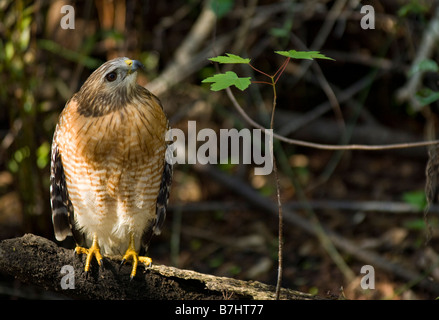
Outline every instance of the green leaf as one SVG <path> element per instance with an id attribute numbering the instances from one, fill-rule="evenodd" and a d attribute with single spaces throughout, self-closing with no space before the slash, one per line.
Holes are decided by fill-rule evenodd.
<path id="1" fill-rule="evenodd" d="M 411 69 L 409 73 L 409 76 L 413 76 L 415 73 L 423 71 L 436 72 L 438 72 L 439 71 L 439 67 L 437 63 L 433 60 L 429 59 L 425 59 L 415 64 Z"/>
<path id="2" fill-rule="evenodd" d="M 428 12 L 429 8 L 426 6 L 420 3 L 418 3 L 418 0 L 414 0 L 416 1 L 412 1 L 409 3 L 404 5 L 397 11 L 397 15 L 400 17 L 404 18 L 410 14 L 423 14 Z"/>
<path id="3" fill-rule="evenodd" d="M 227 56 L 219 56 L 208 59 L 211 61 L 220 63 L 224 64 L 228 63 L 229 64 L 246 64 L 250 63 L 251 60 L 250 59 L 246 59 L 236 55 L 232 54 L 226 53 Z"/>
<path id="4" fill-rule="evenodd" d="M 295 59 L 308 59 L 306 60 L 320 59 L 335 60 L 331 58 L 319 53 L 318 51 L 301 51 L 291 50 L 289 51 L 276 51 L 274 52 L 280 55 Z"/>
<path id="5" fill-rule="evenodd" d="M 427 204 L 426 196 L 424 190 L 417 190 L 415 191 L 405 192 L 402 196 L 402 198 L 405 202 L 414 206 L 420 210 L 423 210 Z"/>
<path id="6" fill-rule="evenodd" d="M 233 8 L 235 0 L 212 0 L 210 4 L 210 6 L 212 10 L 219 19 L 223 17 Z"/>
<path id="7" fill-rule="evenodd" d="M 270 30 L 270 34 L 277 38 L 285 38 L 290 35 L 290 30 L 289 30 L 282 28 L 271 28 Z"/>
<path id="8" fill-rule="evenodd" d="M 415 94 L 416 99 L 418 100 L 422 107 L 433 103 L 439 100 L 439 92 L 434 91 L 428 88 L 424 88 Z"/>
<path id="9" fill-rule="evenodd" d="M 224 89 L 233 85 L 242 91 L 244 91 L 251 84 L 250 77 L 242 78 L 238 77 L 235 72 L 229 71 L 224 74 L 217 74 L 211 77 L 204 79 L 201 83 L 212 83 L 211 88 L 212 91 L 219 91 Z"/>
<path id="10" fill-rule="evenodd" d="M 49 164 L 50 160 L 51 145 L 46 141 L 41 144 L 36 151 L 37 157 L 37 166 L 41 169 L 43 169 Z"/>
<path id="11" fill-rule="evenodd" d="M 426 229 L 425 220 L 421 218 L 417 219 L 413 219 L 408 221 L 403 222 L 403 224 L 404 228 L 411 230 L 424 230 Z"/>

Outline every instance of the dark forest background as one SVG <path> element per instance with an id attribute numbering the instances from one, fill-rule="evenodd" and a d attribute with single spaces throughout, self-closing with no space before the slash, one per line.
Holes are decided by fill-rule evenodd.
<path id="1" fill-rule="evenodd" d="M 217 72 L 208 58 L 228 52 L 252 59 L 252 64 L 267 73 L 274 73 L 285 60 L 273 51 L 294 49 L 320 51 L 336 61 L 318 60 L 310 64 L 301 60 L 291 60 L 277 85 L 278 97 L 274 122 L 275 132 L 291 138 L 328 144 L 357 144 L 380 145 L 434 139 L 438 108 L 438 71 L 439 7 L 437 1 L 389 0 L 349 0 L 275 1 L 269 0 L 105 1 L 19 1 L 0 0 L 0 240 L 32 233 L 54 240 L 49 199 L 50 150 L 52 137 L 58 117 L 65 103 L 99 65 L 119 55 L 142 61 L 147 70 L 138 80 L 160 98 L 172 126 L 186 130 L 189 119 L 197 122 L 197 129 L 251 128 L 234 108 L 224 91 L 212 92 L 202 80 Z M 421 278 L 439 279 L 438 258 L 439 242 L 437 211 L 433 205 L 428 217 L 432 232 L 429 240 L 423 213 L 426 202 L 424 193 L 427 152 L 426 147 L 376 151 L 325 151 L 278 142 L 275 149 L 278 164 L 281 198 L 285 208 L 306 219 L 310 225 L 318 223 L 353 244 L 357 251 L 368 250 L 421 276 L 411 281 L 375 263 L 375 289 L 363 290 L 360 285 L 362 266 L 371 263 L 326 241 L 325 233 L 315 237 L 296 224 L 284 221 L 284 269 L 283 286 L 322 296 L 345 296 L 350 299 L 435 299 L 438 293 L 418 285 Z M 277 275 L 278 219 L 226 185 L 217 181 L 195 165 L 176 165 L 170 201 L 170 209 L 162 235 L 153 239 L 149 252 L 154 262 L 217 275 L 275 284 Z M 268 126 L 272 105 L 272 87 L 253 83 L 245 92 L 232 89 L 239 102 L 253 119 Z M 264 199 L 277 200 L 274 176 L 254 176 L 252 165 L 217 165 L 225 180 L 232 176 L 253 189 Z M 0 297 L 28 298 L 28 288 L 0 274 Z M 74 7 L 75 29 L 61 29 L 62 5 Z M 371 5 L 375 12 L 375 29 L 363 29 L 361 7 Z M 236 65 L 232 67 L 237 74 L 263 80 L 247 66 Z"/>

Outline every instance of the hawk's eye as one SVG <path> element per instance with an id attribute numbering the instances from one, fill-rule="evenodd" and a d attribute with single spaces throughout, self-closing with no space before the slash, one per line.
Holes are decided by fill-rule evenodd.
<path id="1" fill-rule="evenodd" d="M 117 73 L 115 72 L 111 72 L 109 73 L 105 76 L 105 77 L 107 81 L 112 82 L 116 80 L 117 78 Z"/>

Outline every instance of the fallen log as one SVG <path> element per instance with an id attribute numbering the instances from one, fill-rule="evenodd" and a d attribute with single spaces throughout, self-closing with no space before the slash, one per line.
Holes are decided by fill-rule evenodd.
<path id="1" fill-rule="evenodd" d="M 255 281 L 244 281 L 225 277 L 221 277 L 160 265 L 153 265 L 145 270 L 138 266 L 138 273 L 134 279 L 130 281 L 131 266 L 127 264 L 120 267 L 120 260 L 104 257 L 103 266 L 99 267 L 95 260 L 88 275 L 84 271 L 85 257 L 76 255 L 73 250 L 66 249 L 45 238 L 31 234 L 27 234 L 22 237 L 4 240 L 0 242 L 0 274 L 12 275 L 21 282 L 38 286 L 50 291 L 60 293 L 67 298 L 80 299 L 131 299 L 182 300 L 205 299 L 213 300 L 230 299 L 268 300 L 275 298 L 274 287 Z M 289 289 L 282 289 L 281 298 L 300 300 L 319 299 L 321 298 Z"/>

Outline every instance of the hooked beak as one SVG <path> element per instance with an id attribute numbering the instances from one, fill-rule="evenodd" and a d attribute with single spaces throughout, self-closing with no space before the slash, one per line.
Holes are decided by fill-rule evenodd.
<path id="1" fill-rule="evenodd" d="M 136 60 L 126 59 L 125 62 L 129 68 L 129 69 L 128 73 L 130 74 L 135 72 L 139 69 L 145 70 L 145 68 L 143 64 L 140 61 Z"/>

